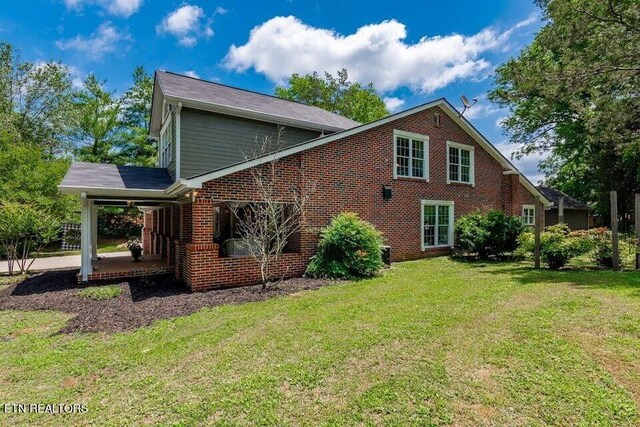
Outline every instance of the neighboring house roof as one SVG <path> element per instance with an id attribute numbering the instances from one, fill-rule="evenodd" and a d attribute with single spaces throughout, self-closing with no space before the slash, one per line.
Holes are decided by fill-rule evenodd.
<path id="1" fill-rule="evenodd" d="M 588 210 L 589 208 L 587 204 L 574 198 L 571 196 L 561 191 L 554 188 L 542 186 L 537 186 L 538 190 L 549 200 L 554 204 L 553 209 L 558 207 L 560 198 L 564 196 L 564 209 Z"/>
<path id="2" fill-rule="evenodd" d="M 265 163 L 322 145 L 366 131 L 385 124 L 430 108 L 439 107 L 471 136 L 500 164 L 509 172 L 518 173 L 520 181 L 532 194 L 541 196 L 542 203 L 546 206 L 551 205 L 551 201 L 546 198 L 526 177 L 519 172 L 511 162 L 507 159 L 465 118 L 444 98 L 441 98 L 404 111 L 364 124 L 342 131 L 301 143 L 264 156 L 259 158 L 241 162 L 236 164 L 178 181 L 168 190 L 173 193 L 185 188 L 199 188 L 205 182 Z"/>
<path id="3" fill-rule="evenodd" d="M 153 110 L 162 111 L 160 97 L 156 95 L 155 89 L 159 89 L 164 97 L 173 102 L 182 102 L 184 107 L 188 107 L 259 120 L 263 120 L 296 127 L 334 132 L 355 127 L 360 123 L 320 108 L 299 103 L 264 94 L 228 86 L 217 83 L 165 71 L 156 71 L 155 77 L 154 100 Z M 154 137 L 159 130 L 161 117 L 152 117 L 150 132 Z"/>
<path id="4" fill-rule="evenodd" d="M 62 182 L 58 187 L 61 192 L 76 193 L 84 191 L 98 196 L 102 192 L 106 195 L 123 195 L 129 193 L 146 196 L 164 197 L 165 191 L 174 182 L 166 168 L 141 167 L 133 166 L 121 166 L 109 164 L 75 162 L 71 165 Z"/>

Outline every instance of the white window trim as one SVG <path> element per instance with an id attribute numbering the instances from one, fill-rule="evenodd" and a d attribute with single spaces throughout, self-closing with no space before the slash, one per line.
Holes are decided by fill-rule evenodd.
<path id="1" fill-rule="evenodd" d="M 521 215 L 522 221 L 525 226 L 535 226 L 536 216 L 536 214 L 535 205 L 523 205 Z M 532 209 L 534 213 L 533 219 L 533 223 L 530 224 L 526 222 L 525 211 L 527 209 Z"/>
<path id="2" fill-rule="evenodd" d="M 475 157 L 474 152 L 475 148 L 473 145 L 463 144 L 458 143 L 451 141 L 446 141 L 446 180 L 447 184 L 455 183 L 456 184 L 461 184 L 470 185 L 475 188 Z M 470 182 L 459 181 L 450 179 L 450 161 L 449 148 L 451 147 L 466 150 L 470 152 Z"/>
<path id="3" fill-rule="evenodd" d="M 393 136 L 393 179 L 414 179 L 429 182 L 429 136 L 422 134 L 405 131 L 394 129 Z M 397 174 L 397 137 L 401 137 L 423 141 L 424 143 L 423 173 L 424 177 L 403 176 Z M 410 157 L 409 167 L 411 172 L 412 169 L 412 163 L 411 161 L 412 157 Z M 412 156 L 412 146 L 410 142 L 409 152 Z"/>
<path id="4" fill-rule="evenodd" d="M 419 228 L 420 232 L 421 250 L 424 251 L 429 249 L 454 247 L 454 218 L 455 208 L 454 210 L 455 202 L 453 201 L 431 200 L 421 200 L 420 211 L 420 226 Z M 443 245 L 426 246 L 424 239 L 424 206 L 449 206 L 449 244 Z M 435 232 L 435 238 L 437 242 L 437 229 Z"/>

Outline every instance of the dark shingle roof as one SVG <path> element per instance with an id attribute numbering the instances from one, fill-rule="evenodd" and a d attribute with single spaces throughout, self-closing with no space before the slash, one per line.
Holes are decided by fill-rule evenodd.
<path id="1" fill-rule="evenodd" d="M 77 187 L 98 188 L 123 189 L 164 190 L 174 182 L 166 168 L 141 167 L 131 166 L 120 166 L 109 164 L 74 162 L 71 165 L 61 184 L 64 187 Z"/>
<path id="2" fill-rule="evenodd" d="M 164 71 L 156 71 L 157 80 L 164 95 L 181 99 L 246 111 L 254 113 L 268 115 L 299 122 L 304 122 L 319 129 L 342 130 L 357 127 L 360 123 L 330 112 L 320 108 L 282 99 L 272 96 L 232 87 L 212 82 Z"/>
<path id="3" fill-rule="evenodd" d="M 589 209 L 585 203 L 574 198 L 559 190 L 549 187 L 539 186 L 537 187 L 544 196 L 550 201 L 554 203 L 554 208 L 558 207 L 560 197 L 564 197 L 564 205 L 565 209 L 577 209 L 584 210 Z"/>

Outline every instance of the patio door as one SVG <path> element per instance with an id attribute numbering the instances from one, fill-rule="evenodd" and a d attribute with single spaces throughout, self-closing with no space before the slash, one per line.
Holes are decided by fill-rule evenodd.
<path id="1" fill-rule="evenodd" d="M 454 201 L 422 200 L 421 225 L 421 244 L 422 250 L 441 247 L 449 247 L 453 246 L 453 231 L 454 209 Z"/>

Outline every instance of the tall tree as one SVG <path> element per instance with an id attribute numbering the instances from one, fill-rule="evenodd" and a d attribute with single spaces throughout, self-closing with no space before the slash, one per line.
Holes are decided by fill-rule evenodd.
<path id="1" fill-rule="evenodd" d="M 75 105 L 78 116 L 78 126 L 76 130 L 76 155 L 80 160 L 93 162 L 112 163 L 118 158 L 118 150 L 114 148 L 114 138 L 119 122 L 119 114 L 121 110 L 121 101 L 115 98 L 113 93 L 102 88 L 105 82 L 100 80 L 93 74 L 89 74 L 84 82 L 84 88 L 76 94 Z"/>
<path id="2" fill-rule="evenodd" d="M 61 154 L 66 148 L 64 144 L 73 117 L 72 100 L 73 92 L 69 70 L 65 65 L 54 61 L 35 63 L 22 61 L 10 43 L 0 42 L 0 127 L 6 141 L 10 140 L 14 143 L 29 143 L 45 149 L 50 154 Z"/>
<path id="3" fill-rule="evenodd" d="M 131 87 L 122 98 L 122 109 L 119 126 L 119 130 L 116 144 L 119 150 L 119 163 L 144 166 L 153 166 L 156 161 L 156 147 L 148 135 L 153 89 L 153 77 L 145 71 L 144 67 L 140 66 L 133 71 L 133 83 Z"/>
<path id="4" fill-rule="evenodd" d="M 489 96 L 491 100 L 510 109 L 511 114 L 504 122 L 504 127 L 513 142 L 522 144 L 517 156 L 540 152 L 549 152 L 551 156 L 540 165 L 550 183 L 593 204 L 597 212 L 608 218 L 608 191 L 618 190 L 621 214 L 625 219 L 632 210 L 632 194 L 640 189 L 640 4 L 635 0 L 537 0 L 537 4 L 542 8 L 545 24 L 532 43 L 516 57 L 498 68 L 495 85 Z"/>
<path id="5" fill-rule="evenodd" d="M 292 74 L 286 87 L 276 87 L 275 93 L 278 97 L 307 104 L 316 106 L 362 123 L 373 121 L 389 114 L 383 100 L 377 93 L 372 83 L 365 86 L 358 83 L 353 83 L 348 80 L 348 73 L 346 69 L 339 70 L 336 77 L 326 72 L 324 80 L 316 73 L 306 75 Z"/>

